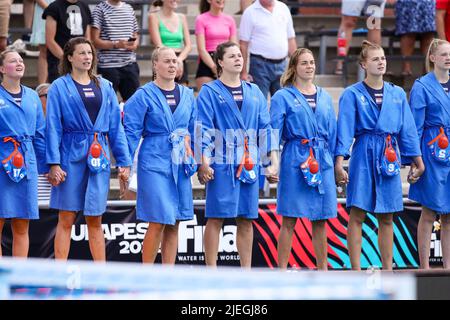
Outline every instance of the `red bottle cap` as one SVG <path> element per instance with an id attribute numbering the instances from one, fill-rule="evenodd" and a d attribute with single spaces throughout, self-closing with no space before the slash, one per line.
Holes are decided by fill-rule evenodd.
<path id="1" fill-rule="evenodd" d="M 17 168 L 21 168 L 23 166 L 24 160 L 22 154 L 20 152 L 16 152 L 16 153 L 13 158 L 12 162 L 13 166 Z"/>
<path id="2" fill-rule="evenodd" d="M 318 162 L 314 159 L 310 162 L 309 167 L 310 171 L 312 174 L 316 174 L 319 170 L 319 166 Z"/>
<path id="3" fill-rule="evenodd" d="M 393 162 L 396 161 L 397 157 L 395 150 L 391 148 L 387 148 L 389 149 L 386 149 L 385 154 L 386 157 L 389 162 Z"/>
<path id="4" fill-rule="evenodd" d="M 438 143 L 439 148 L 444 149 L 448 148 L 449 142 L 448 138 L 444 135 L 439 138 Z"/>
<path id="5" fill-rule="evenodd" d="M 100 144 L 93 144 L 90 151 L 92 156 L 95 158 L 99 158 L 101 154 L 102 148 Z"/>
<path id="6" fill-rule="evenodd" d="M 253 169 L 254 165 L 250 157 L 245 157 L 245 160 L 244 165 L 245 169 L 249 171 Z"/>

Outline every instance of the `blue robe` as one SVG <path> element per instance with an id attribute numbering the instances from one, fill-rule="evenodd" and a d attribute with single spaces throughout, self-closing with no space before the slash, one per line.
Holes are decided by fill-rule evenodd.
<path id="1" fill-rule="evenodd" d="M 21 144 L 19 150 L 24 157 L 27 175 L 18 183 L 12 181 L 8 176 L 2 165 L 0 168 L 0 218 L 39 219 L 38 200 L 38 173 L 46 173 L 48 169 L 45 164 L 45 141 L 44 137 L 45 129 L 45 121 L 41 102 L 36 92 L 28 87 L 22 86 L 22 99 L 20 107 L 11 95 L 0 86 L 0 159 L 2 160 L 8 157 L 13 151 L 14 147 L 11 142 L 3 143 L 3 137 L 11 137 L 17 140 Z"/>
<path id="2" fill-rule="evenodd" d="M 431 209 L 440 213 L 450 213 L 450 166 L 439 163 L 434 159 L 428 146 L 429 142 L 439 135 L 439 128 L 443 127 L 447 136 L 450 137 L 450 96 L 446 94 L 441 85 L 436 78 L 432 71 L 426 75 L 416 80 L 411 91 L 410 98 L 410 104 L 417 128 L 421 143 L 424 164 L 426 169 L 424 173 L 418 181 L 410 187 L 409 198 Z"/>
<path id="3" fill-rule="evenodd" d="M 164 95 L 154 83 L 150 82 L 140 88 L 136 92 L 126 103 L 124 107 L 124 126 L 131 154 L 134 155 L 141 137 L 144 137 L 139 152 L 137 174 L 138 183 L 137 196 L 137 218 L 144 221 L 157 223 L 174 225 L 177 220 L 189 220 L 193 218 L 193 204 L 191 178 L 184 173 L 183 160 L 185 151 L 184 136 L 193 136 L 194 125 L 197 112 L 195 99 L 192 90 L 180 85 L 180 101 L 173 115 Z"/>
<path id="4" fill-rule="evenodd" d="M 349 183 L 347 187 L 347 207 L 355 206 L 368 212 L 377 213 L 390 213 L 403 211 L 401 174 L 389 177 L 382 175 L 380 168 L 387 135 L 390 134 L 394 141 L 393 146 L 397 151 L 397 157 L 408 158 L 421 155 L 419 140 L 413 117 L 404 90 L 399 87 L 387 82 L 384 83 L 382 106 L 380 110 L 367 91 L 363 83 L 359 82 L 345 89 L 340 99 L 339 104 L 337 147 L 335 152 L 336 156 L 343 156 L 347 159 L 350 155 L 350 147 L 353 145 L 349 167 Z"/>
<path id="5" fill-rule="evenodd" d="M 212 160 L 211 167 L 214 171 L 214 179 L 206 184 L 206 205 L 205 214 L 206 218 L 232 218 L 239 217 L 251 219 L 256 219 L 258 215 L 259 184 L 258 180 L 251 184 L 243 183 L 235 177 L 237 169 L 244 151 L 244 140 L 247 135 L 249 149 L 253 162 L 257 165 L 260 159 L 259 150 L 262 146 L 265 151 L 270 152 L 271 145 L 268 140 L 271 132 L 270 118 L 266 99 L 256 85 L 242 81 L 243 97 L 242 107 L 240 112 L 230 92 L 225 87 L 219 79 L 203 85 L 198 96 L 199 121 L 202 126 L 202 152 Z M 215 129 L 217 132 L 214 140 L 209 138 Z M 258 134 L 260 139 L 258 144 Z"/>
<path id="6" fill-rule="evenodd" d="M 270 113 L 273 130 L 281 130 L 280 138 L 285 142 L 281 156 L 280 175 L 277 191 L 277 212 L 281 215 L 291 217 L 306 217 L 312 220 L 321 220 L 336 217 L 337 213 L 337 200 L 333 161 L 336 142 L 336 131 L 337 123 L 331 97 L 323 88 L 317 87 L 316 111 L 314 112 L 304 97 L 297 88 L 290 86 L 276 92 L 271 101 Z M 308 186 L 303 176 L 300 166 L 309 156 L 310 147 L 312 147 L 316 158 L 319 163 L 319 168 L 322 178 L 322 183 L 316 187 Z M 310 143 L 302 144 L 302 139 L 308 139 Z"/>
<path id="7" fill-rule="evenodd" d="M 62 169 L 67 173 L 66 180 L 57 187 L 52 187 L 50 203 L 51 208 L 70 211 L 83 211 L 84 215 L 93 216 L 99 216 L 105 212 L 109 189 L 110 167 L 98 173 L 92 173 L 87 164 L 87 160 L 89 149 L 94 139 L 94 133 L 98 133 L 98 141 L 111 162 L 110 146 L 118 167 L 130 166 L 132 162 L 129 152 L 121 120 L 120 111 L 116 95 L 110 82 L 104 79 L 99 78 L 102 95 L 102 104 L 96 120 L 93 124 L 71 76 L 67 74 L 54 81 L 48 93 L 47 108 L 47 129 L 46 133 L 47 145 L 46 159 L 48 164 L 60 164 Z"/>

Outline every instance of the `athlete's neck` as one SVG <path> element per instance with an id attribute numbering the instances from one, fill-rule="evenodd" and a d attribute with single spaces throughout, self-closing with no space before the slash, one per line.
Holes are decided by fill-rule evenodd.
<path id="1" fill-rule="evenodd" d="M 169 91 L 174 90 L 176 85 L 174 80 L 167 80 L 160 78 L 156 78 L 154 81 L 155 85 L 164 90 Z"/>
<path id="2" fill-rule="evenodd" d="M 89 84 L 91 81 L 91 79 L 87 71 L 83 70 L 84 71 L 80 71 L 76 69 L 73 69 L 71 73 L 71 75 L 72 79 L 78 83 L 85 85 Z"/>
<path id="3" fill-rule="evenodd" d="M 441 69 L 435 68 L 433 71 L 437 80 L 440 82 L 438 83 L 447 83 L 449 80 L 449 70 L 447 69 Z"/>
<path id="4" fill-rule="evenodd" d="M 384 84 L 383 77 L 381 76 L 375 76 L 367 75 L 366 79 L 364 81 L 368 86 L 374 89 L 378 90 L 383 88 Z"/>
<path id="5" fill-rule="evenodd" d="M 16 79 L 4 78 L 1 84 L 4 88 L 4 89 L 13 94 L 20 93 L 21 91 L 20 79 Z"/>
<path id="6" fill-rule="evenodd" d="M 220 81 L 226 85 L 230 87 L 238 87 L 241 85 L 240 74 L 241 73 L 234 73 L 222 72 L 221 76 L 219 78 Z"/>
<path id="7" fill-rule="evenodd" d="M 312 80 L 304 80 L 297 78 L 294 84 L 294 85 L 301 93 L 306 94 L 315 94 L 317 90 L 316 91 L 316 87 L 314 84 Z"/>

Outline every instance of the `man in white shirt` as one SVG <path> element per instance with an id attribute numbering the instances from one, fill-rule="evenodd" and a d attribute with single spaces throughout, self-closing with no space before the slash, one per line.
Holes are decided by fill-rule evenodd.
<path id="1" fill-rule="evenodd" d="M 248 54 L 250 54 L 250 61 L 249 72 L 244 68 L 240 77 L 244 80 L 253 81 L 259 87 L 263 94 L 267 97 L 268 93 L 272 95 L 280 88 L 280 78 L 287 66 L 287 58 L 296 50 L 297 46 L 292 18 L 289 8 L 283 3 L 277 0 L 257 0 L 245 10 L 242 16 L 240 24 L 240 46 L 244 59 L 244 67 L 247 63 Z"/>

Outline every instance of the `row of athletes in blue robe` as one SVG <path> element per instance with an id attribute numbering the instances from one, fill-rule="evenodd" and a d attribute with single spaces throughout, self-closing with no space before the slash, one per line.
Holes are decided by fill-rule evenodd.
<path id="1" fill-rule="evenodd" d="M 219 130 L 225 138 L 227 129 L 258 130 L 280 130 L 280 143 L 284 144 L 282 155 L 278 191 L 278 214 L 319 220 L 335 217 L 337 208 L 333 161 L 336 155 L 348 157 L 352 146 L 347 193 L 347 207 L 355 206 L 369 212 L 388 213 L 401 211 L 403 207 L 400 176 L 386 177 L 379 173 L 380 158 L 384 151 L 386 135 L 391 135 L 399 148 L 402 161 L 407 164 L 410 158 L 423 154 L 426 170 L 420 181 L 410 187 L 410 198 L 438 212 L 450 212 L 450 201 L 448 179 L 449 167 L 438 164 L 431 157 L 427 142 L 438 135 L 440 127 L 450 128 L 450 112 L 446 107 L 450 99 L 431 72 L 415 81 L 409 105 L 403 88 L 384 82 L 382 108 L 378 108 L 362 83 L 357 83 L 345 89 L 340 99 L 340 110 L 337 122 L 329 93 L 317 86 L 317 105 L 314 113 L 302 94 L 293 86 L 281 89 L 272 97 L 270 115 L 265 97 L 254 84 L 242 82 L 244 102 L 240 111 L 229 92 L 219 80 L 204 84 L 196 100 L 191 89 L 180 86 L 180 102 L 173 115 L 164 96 L 154 83 L 143 85 L 125 104 L 123 126 L 115 93 L 109 81 L 100 78 L 103 101 L 96 123 L 92 123 L 70 76 L 63 76 L 53 83 L 48 94 L 46 130 L 38 96 L 31 90 L 24 86 L 21 106 L 17 105 L 9 94 L 0 87 L 0 137 L 14 136 L 21 142 L 20 151 L 24 153 L 27 167 L 27 178 L 17 183 L 12 182 L 2 169 L 0 176 L 0 218 L 38 219 L 37 194 L 37 173 L 46 171 L 48 164 L 59 164 L 67 174 L 66 181 L 52 189 L 50 207 L 61 210 L 83 211 L 85 215 L 102 215 L 105 211 L 109 185 L 109 170 L 98 173 L 89 172 L 86 159 L 95 132 L 99 134 L 99 141 L 109 156 L 109 144 L 118 166 L 130 166 L 140 138 L 144 138 L 139 152 L 138 167 L 137 217 L 141 220 L 173 225 L 176 220 L 190 220 L 193 216 L 191 177 L 187 176 L 179 162 L 172 159 L 173 149 L 182 159 L 186 150 L 183 141 L 186 135 L 194 136 L 194 122 L 200 121 L 204 135 L 210 129 Z M 212 163 L 215 178 L 206 185 L 206 217 L 223 218 L 235 217 L 258 218 L 258 183 L 249 184 L 238 181 L 234 174 L 239 162 L 237 155 L 234 163 Z M 317 187 L 308 186 L 301 175 L 300 164 L 308 158 L 310 147 L 314 150 L 322 175 L 322 183 Z M 3 143 L 0 149 L 0 155 L 3 160 L 12 152 L 11 144 Z M 202 150 L 206 155 L 211 143 L 203 140 Z M 271 145 L 268 150 L 277 149 L 278 145 Z M 257 141 L 250 141 L 250 146 L 255 146 Z"/>

